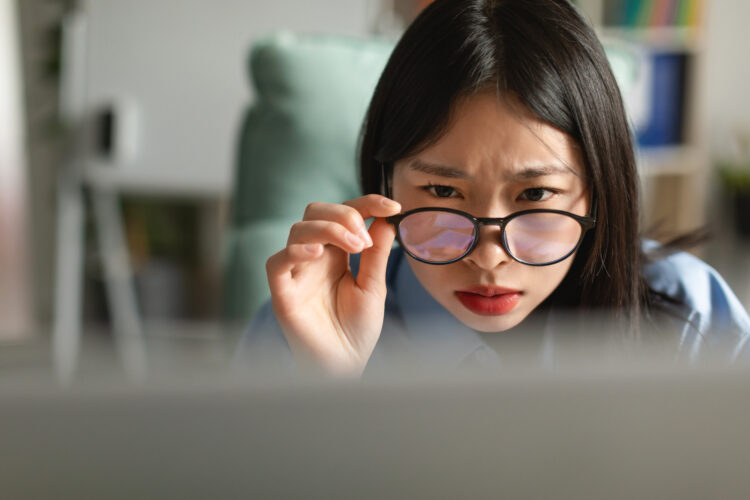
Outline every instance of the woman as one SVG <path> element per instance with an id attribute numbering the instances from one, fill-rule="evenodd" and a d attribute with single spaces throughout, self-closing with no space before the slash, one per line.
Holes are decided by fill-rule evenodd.
<path id="1" fill-rule="evenodd" d="M 537 319 L 550 326 L 550 316 L 562 311 L 592 313 L 617 321 L 621 335 L 636 341 L 643 326 L 668 321 L 684 346 L 727 345 L 734 357 L 746 349 L 750 320 L 734 295 L 711 268 L 684 253 L 648 265 L 639 233 L 638 184 L 632 139 L 618 87 L 596 35 L 572 5 L 564 0 L 437 0 L 418 17 L 399 41 L 378 83 L 364 124 L 359 169 L 365 196 L 340 204 L 311 203 L 301 221 L 291 228 L 287 246 L 267 261 L 272 307 L 261 312 L 244 343 L 249 350 L 283 337 L 295 362 L 335 373 L 361 373 L 370 362 L 419 344 L 418 338 L 443 345 L 435 359 L 476 360 L 484 341 L 517 332 Z M 427 320 L 444 327 L 418 335 Z M 350 269 L 349 255 L 360 254 L 357 272 Z M 395 236 L 402 247 L 390 252 Z M 364 221 L 375 217 L 368 230 Z"/>

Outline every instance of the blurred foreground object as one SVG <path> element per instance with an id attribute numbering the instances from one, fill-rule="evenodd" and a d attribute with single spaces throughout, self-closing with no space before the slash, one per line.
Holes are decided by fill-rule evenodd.
<path id="1" fill-rule="evenodd" d="M 0 0 L 0 340 L 17 339 L 29 334 L 32 327 L 30 296 L 31 275 L 29 266 L 26 161 L 23 132 L 25 127 L 22 108 L 23 102 L 17 24 L 16 2 L 12 0 Z"/>
<path id="2" fill-rule="evenodd" d="M 734 368 L 708 365 L 690 368 L 634 360 L 604 363 L 590 360 L 550 373 L 526 369 L 461 377 L 395 373 L 385 381 L 336 385 L 314 380 L 292 384 L 277 380 L 216 378 L 189 384 L 184 377 L 140 389 L 96 380 L 64 392 L 41 384 L 0 381 L 0 420 L 3 424 L 0 476 L 5 496 L 16 499 L 131 498 L 550 498 L 667 499 L 748 498 L 747 465 L 750 461 L 750 435 L 747 431 L 747 416 L 750 412 L 750 373 L 747 366 Z"/>

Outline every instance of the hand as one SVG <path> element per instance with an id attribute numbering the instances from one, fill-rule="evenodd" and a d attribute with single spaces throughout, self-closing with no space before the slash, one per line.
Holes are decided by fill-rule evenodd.
<path id="1" fill-rule="evenodd" d="M 400 213 L 399 203 L 379 195 L 371 194 L 341 204 L 315 203 L 308 205 L 302 221 L 292 225 L 286 247 L 268 259 L 266 266 L 274 311 L 297 362 L 337 374 L 361 374 L 380 335 L 383 322 L 386 292 L 385 271 L 395 234 L 394 228 L 382 218 Z M 349 253 L 361 253 L 359 271 L 355 279 L 349 267 Z M 376 216 L 368 232 L 364 220 Z"/>

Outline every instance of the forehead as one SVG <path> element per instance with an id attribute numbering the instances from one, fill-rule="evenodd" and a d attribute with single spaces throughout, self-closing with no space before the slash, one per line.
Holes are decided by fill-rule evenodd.
<path id="1" fill-rule="evenodd" d="M 501 180 L 513 177 L 515 173 L 532 168 L 543 169 L 551 173 L 567 172 L 581 178 L 585 178 L 585 170 L 579 148 L 572 138 L 560 130 L 540 120 L 515 101 L 504 98 L 500 100 L 494 92 L 483 92 L 462 99 L 457 104 L 450 124 L 445 133 L 433 144 L 401 164 L 409 165 L 423 163 L 449 166 L 453 169 L 465 172 L 469 176 L 479 176 L 485 180 L 496 179 Z"/>

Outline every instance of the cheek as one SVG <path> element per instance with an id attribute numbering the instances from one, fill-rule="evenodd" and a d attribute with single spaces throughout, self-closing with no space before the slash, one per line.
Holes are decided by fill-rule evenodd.
<path id="1" fill-rule="evenodd" d="M 529 290 L 537 295 L 540 294 L 544 295 L 542 300 L 547 298 L 557 287 L 566 276 L 573 263 L 574 255 L 562 262 L 551 266 L 536 267 L 532 267 L 526 278 L 525 283 Z"/>
<path id="2" fill-rule="evenodd" d="M 439 297 L 443 297 L 452 295 L 456 288 L 466 284 L 465 277 L 462 281 L 462 275 L 460 263 L 439 266 L 427 264 L 420 262 L 408 257 L 412 270 L 420 283 L 431 295 L 440 301 Z"/>
<path id="3" fill-rule="evenodd" d="M 421 207 L 435 205 L 432 201 L 427 193 L 421 189 L 418 189 L 410 185 L 402 185 L 394 184 L 392 194 L 392 198 L 401 204 L 402 212 Z"/>
<path id="4" fill-rule="evenodd" d="M 551 295 L 564 279 L 572 266 L 575 256 L 575 254 L 564 261 L 550 266 L 536 267 L 531 267 L 525 276 L 524 283 L 526 290 L 526 314 L 528 315 Z"/>

